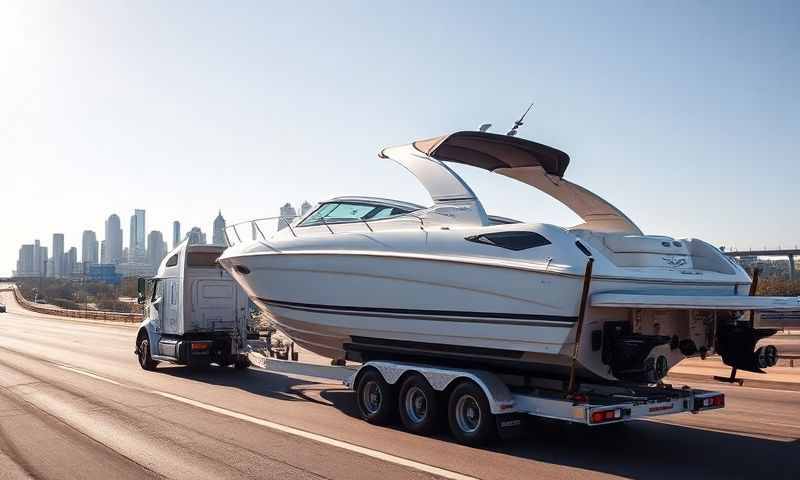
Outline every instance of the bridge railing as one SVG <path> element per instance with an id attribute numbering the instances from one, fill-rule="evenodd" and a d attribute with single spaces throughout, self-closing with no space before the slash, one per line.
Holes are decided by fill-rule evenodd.
<path id="1" fill-rule="evenodd" d="M 60 308 L 55 306 L 39 304 L 30 301 L 24 298 L 16 284 L 12 288 L 15 300 L 19 305 L 27 310 L 42 314 L 55 315 L 63 317 L 102 320 L 129 323 L 139 323 L 142 319 L 142 313 L 124 313 L 103 311 L 87 310 L 73 310 Z"/>

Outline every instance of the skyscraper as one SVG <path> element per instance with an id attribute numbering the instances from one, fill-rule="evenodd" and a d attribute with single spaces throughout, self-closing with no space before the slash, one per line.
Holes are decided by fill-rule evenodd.
<path id="1" fill-rule="evenodd" d="M 82 235 L 82 246 L 81 261 L 86 265 L 97 264 L 99 260 L 98 253 L 98 244 L 95 232 L 90 230 L 85 230 Z"/>
<path id="2" fill-rule="evenodd" d="M 163 239 L 163 234 L 159 231 L 154 231 L 150 232 L 147 238 L 147 263 L 155 269 L 157 269 L 167 252 L 166 253 L 165 243 Z"/>
<path id="3" fill-rule="evenodd" d="M 221 209 L 218 214 L 213 223 L 213 234 L 212 239 L 214 245 L 227 245 L 225 238 L 225 228 L 226 224 L 225 219 L 221 216 Z"/>
<path id="4" fill-rule="evenodd" d="M 76 273 L 77 261 L 77 247 L 72 247 L 64 254 L 64 262 L 63 277 L 69 277 Z"/>
<path id="5" fill-rule="evenodd" d="M 180 222 L 176 220 L 176 221 L 173 222 L 173 226 L 172 239 L 173 240 L 172 247 L 175 248 L 181 241 L 181 226 Z"/>
<path id="6" fill-rule="evenodd" d="M 52 241 L 52 257 L 53 267 L 52 271 L 54 277 L 59 278 L 64 276 L 64 235 L 60 233 L 54 233 Z"/>
<path id="7" fill-rule="evenodd" d="M 311 210 L 312 206 L 309 202 L 305 201 L 304 201 L 301 206 L 301 214 L 299 215 L 303 216 Z"/>
<path id="8" fill-rule="evenodd" d="M 187 234 L 188 241 L 190 245 L 199 244 L 206 244 L 206 236 L 199 227 L 193 227 Z"/>
<path id="9" fill-rule="evenodd" d="M 34 269 L 34 258 L 35 246 L 32 244 L 25 244 L 21 246 L 17 263 L 16 276 L 32 276 L 35 274 Z"/>
<path id="10" fill-rule="evenodd" d="M 120 219 L 116 214 L 112 214 L 108 218 L 105 224 L 105 251 L 106 255 L 103 259 L 103 263 L 112 264 L 120 263 L 122 261 L 123 239 L 123 233 L 120 224 Z"/>
<path id="11" fill-rule="evenodd" d="M 128 260 L 132 262 L 145 260 L 146 255 L 145 232 L 146 227 L 145 222 L 145 210 L 141 209 L 135 209 L 134 213 L 131 217 L 130 223 L 129 244 L 129 258 Z"/>
<path id="12" fill-rule="evenodd" d="M 42 252 L 42 248 L 38 239 L 34 243 L 34 253 L 33 251 L 34 259 L 34 273 L 38 275 L 42 273 L 43 269 Z M 46 253 L 45 258 L 46 260 Z"/>
<path id="13" fill-rule="evenodd" d="M 297 216 L 296 211 L 292 205 L 288 202 L 280 208 L 280 218 L 278 222 L 278 230 L 281 230 L 286 227 L 291 223 L 293 219 Z"/>

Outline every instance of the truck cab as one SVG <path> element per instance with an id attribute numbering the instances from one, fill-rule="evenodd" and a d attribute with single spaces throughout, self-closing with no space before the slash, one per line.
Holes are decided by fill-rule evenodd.
<path id="1" fill-rule="evenodd" d="M 212 363 L 222 366 L 245 368 L 249 365 L 247 354 L 247 321 L 249 312 L 247 295 L 230 276 L 215 262 L 226 247 L 211 245 L 190 245 L 185 241 L 166 255 L 153 278 L 138 278 L 138 302 L 143 305 L 143 318 L 136 338 L 135 353 L 143 370 L 154 370 L 160 361 L 186 365 L 208 365 Z"/>

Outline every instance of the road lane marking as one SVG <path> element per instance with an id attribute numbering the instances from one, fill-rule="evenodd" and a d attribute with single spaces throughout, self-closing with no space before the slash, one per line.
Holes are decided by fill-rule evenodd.
<path id="1" fill-rule="evenodd" d="M 119 386 L 125 386 L 117 381 L 94 374 L 93 373 L 56 363 L 52 363 L 57 367 L 69 371 L 80 374 L 102 381 L 113 384 Z"/>
<path id="2" fill-rule="evenodd" d="M 476 478 L 452 471 L 407 459 L 332 438 L 322 435 L 291 427 L 219 407 L 173 394 L 151 389 L 151 393 L 158 395 L 202 409 L 259 425 L 271 429 L 339 448 L 398 465 L 454 480 L 477 480 Z"/>
<path id="3" fill-rule="evenodd" d="M 126 385 L 111 379 L 83 370 L 56 363 L 53 363 L 56 367 L 92 378 L 119 386 L 136 389 L 219 414 L 285 433 L 356 453 L 390 463 L 453 480 L 478 480 L 477 478 L 393 455 L 383 452 L 292 427 L 262 419 L 177 395 L 157 390 L 140 389 L 134 386 Z"/>

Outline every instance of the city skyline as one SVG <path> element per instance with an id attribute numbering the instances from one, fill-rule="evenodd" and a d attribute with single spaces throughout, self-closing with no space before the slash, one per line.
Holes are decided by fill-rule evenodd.
<path id="1" fill-rule="evenodd" d="M 52 233 L 49 251 L 54 253 L 52 257 L 47 256 L 48 246 L 37 238 L 31 243 L 22 243 L 17 252 L 17 258 L 9 273 L 22 273 L 24 277 L 44 273 L 49 277 L 69 277 L 75 274 L 75 264 L 115 264 L 122 268 L 124 273 L 137 272 L 144 274 L 143 264 L 156 268 L 165 255 L 176 246 L 168 244 L 164 231 L 157 229 L 147 230 L 145 243 L 139 241 L 139 228 L 146 228 L 146 209 L 135 208 L 131 217 L 131 227 L 127 232 L 120 227 L 118 214 L 110 213 L 104 222 L 103 238 L 100 238 L 97 232 L 91 229 L 82 230 L 80 239 L 73 243 L 64 233 L 58 232 Z M 211 243 L 224 238 L 225 220 L 222 215 L 222 211 L 218 208 L 218 213 L 211 223 L 215 237 Z M 180 221 L 172 220 L 169 231 L 171 237 L 180 232 Z M 205 234 L 196 238 L 194 243 L 207 243 Z M 118 242 L 118 253 L 114 253 L 113 244 Z M 189 235 L 188 231 L 179 241 L 185 240 Z M 141 255 L 131 251 L 139 248 Z M 43 266 L 37 266 L 37 262 L 41 262 Z M 122 240 L 127 236 L 128 242 Z M 126 257 L 123 252 L 129 252 Z M 55 261 L 60 257 L 61 261 Z"/>

